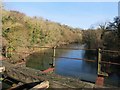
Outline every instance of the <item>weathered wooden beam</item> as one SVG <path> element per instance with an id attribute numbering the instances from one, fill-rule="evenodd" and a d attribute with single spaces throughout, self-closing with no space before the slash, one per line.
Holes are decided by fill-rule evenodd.
<path id="1" fill-rule="evenodd" d="M 3 65 L 5 66 L 6 70 L 6 72 L 5 73 L 10 76 L 10 77 L 19 81 L 22 81 L 24 83 L 31 83 L 41 81 L 49 81 L 50 85 L 50 88 L 82 88 L 86 87 L 93 88 L 94 86 L 94 84 L 80 81 L 75 79 L 65 77 L 57 75 L 53 73 L 54 74 L 45 74 L 41 71 L 39 70 L 37 70 L 30 68 L 19 66 L 14 65 L 9 63 L 5 61 L 3 61 Z"/>
<path id="2" fill-rule="evenodd" d="M 35 70 L 30 68 L 24 67 L 22 67 L 16 66 L 5 61 L 3 61 L 3 65 L 5 66 L 5 70 L 4 74 L 19 81 L 26 83 L 34 82 L 38 81 L 42 81 L 47 80 L 41 76 L 43 76 L 43 73 L 39 70 Z"/>

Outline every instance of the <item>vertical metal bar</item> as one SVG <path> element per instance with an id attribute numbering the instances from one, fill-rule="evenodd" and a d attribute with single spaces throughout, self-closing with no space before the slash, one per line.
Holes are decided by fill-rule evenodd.
<path id="1" fill-rule="evenodd" d="M 101 69 L 102 65 L 101 67 L 101 57 L 102 59 L 101 49 L 99 47 L 98 52 L 98 75 L 103 76 L 108 76 L 108 75 L 106 72 L 102 72 Z"/>
<path id="2" fill-rule="evenodd" d="M 35 52 L 35 49 L 33 45 L 33 52 Z"/>
<path id="3" fill-rule="evenodd" d="M 54 68 L 55 64 L 55 52 L 56 54 L 55 50 L 56 46 L 54 47 L 53 48 L 53 64 L 52 64 Z"/>
<path id="4" fill-rule="evenodd" d="M 5 57 L 8 57 L 7 52 L 7 45 L 5 48 Z"/>
<path id="5" fill-rule="evenodd" d="M 11 57 L 12 55 L 12 53 L 13 49 L 11 47 L 9 51 L 10 55 Z"/>
<path id="6" fill-rule="evenodd" d="M 101 73 L 101 63 L 100 65 L 101 59 L 101 49 L 99 47 L 98 52 L 98 75 L 102 74 Z"/>

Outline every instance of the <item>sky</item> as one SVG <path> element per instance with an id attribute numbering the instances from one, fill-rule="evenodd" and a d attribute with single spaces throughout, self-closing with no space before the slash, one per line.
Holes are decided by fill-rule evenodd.
<path id="1" fill-rule="evenodd" d="M 118 7 L 118 16 L 120 16 L 120 2 L 119 0 Z"/>
<path id="2" fill-rule="evenodd" d="M 86 29 L 91 28 L 97 26 L 98 26 L 99 23 L 105 23 L 103 22 L 114 20 L 112 19 L 116 16 L 118 16 L 118 3 L 116 2 L 5 2 L 4 4 L 4 8 L 8 10 L 16 10 L 26 14 L 27 16 L 31 16 L 31 17 L 35 16 L 42 17 L 49 20 L 53 21 L 70 26 L 76 28 L 81 28 Z"/>

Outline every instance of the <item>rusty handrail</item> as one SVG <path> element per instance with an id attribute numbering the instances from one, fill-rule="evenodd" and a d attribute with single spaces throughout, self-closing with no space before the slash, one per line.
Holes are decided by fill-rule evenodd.
<path id="1" fill-rule="evenodd" d="M 55 58 L 62 58 L 69 59 L 82 60 L 90 62 L 96 62 L 96 60 L 85 59 L 81 58 L 77 58 L 65 57 L 52 57 Z"/>
<path id="2" fill-rule="evenodd" d="M 61 47 L 63 48 L 59 47 L 56 47 L 56 49 L 62 49 L 75 50 L 86 50 L 95 51 L 98 50 L 94 48 L 90 49 L 86 49 L 76 48 L 69 47 L 71 48 Z M 48 46 L 19 46 L 22 47 L 26 47 L 39 48 L 48 48 L 52 49 L 56 46 L 50 46 L 52 47 Z M 112 50 L 102 50 L 100 51 L 107 52 L 120 53 L 120 51 Z"/>
<path id="3" fill-rule="evenodd" d="M 81 49 L 81 48 L 72 48 L 71 46 L 70 48 L 62 47 L 62 48 L 61 47 L 52 46 L 51 48 L 50 46 L 46 46 L 46 47 L 45 46 L 25 46 L 25 47 L 32 47 L 32 48 L 49 48 L 49 49 L 53 49 L 54 47 L 56 47 L 56 49 L 68 49 L 68 50 L 93 50 L 93 51 L 96 51 L 96 49 Z M 20 47 L 24 47 L 24 46 L 20 46 Z"/>
<path id="4" fill-rule="evenodd" d="M 51 56 L 53 58 L 62 58 L 71 59 L 82 60 L 90 62 L 97 62 L 95 60 L 91 60 L 87 59 L 76 58 L 64 57 L 57 57 L 53 56 L 55 57 Z M 88 49 L 74 48 L 64 48 L 56 47 L 55 49 L 62 49 L 75 50 L 88 50 L 97 51 L 97 49 Z M 39 48 L 48 48 L 53 49 L 55 48 L 53 47 L 45 47 L 39 46 L 41 47 L 36 46 L 32 47 L 34 46 L 26 46 L 26 47 Z M 110 62 L 104 61 L 99 62 L 102 63 L 109 64 L 120 65 L 119 63 Z M 102 52 L 106 52 L 119 53 L 120 51 L 116 51 L 108 50 L 101 50 Z M 29 52 L 21 52 L 11 51 L 9 52 L 17 53 L 32 54 Z M 1 52 L 4 53 L 6 52 Z M 10 51 L 6 51 L 8 52 Z M 22 46 L 21 45 L 21 47 L 22 47 Z"/>
<path id="5" fill-rule="evenodd" d="M 116 53 L 120 53 L 120 51 L 116 51 L 110 50 L 102 50 L 100 51 L 107 52 Z"/>
<path id="6" fill-rule="evenodd" d="M 112 62 L 102 61 L 99 63 L 107 64 L 118 65 L 120 65 L 119 63 Z"/>

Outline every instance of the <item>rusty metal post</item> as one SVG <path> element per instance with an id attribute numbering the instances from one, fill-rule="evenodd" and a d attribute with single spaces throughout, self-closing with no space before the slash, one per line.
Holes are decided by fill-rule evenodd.
<path id="1" fill-rule="evenodd" d="M 9 51 L 10 56 L 12 56 L 12 53 L 13 49 L 11 47 Z"/>
<path id="2" fill-rule="evenodd" d="M 101 73 L 101 63 L 100 65 L 101 61 L 101 49 L 99 47 L 98 52 L 98 75 L 102 74 Z"/>
<path id="3" fill-rule="evenodd" d="M 35 49 L 33 45 L 33 53 Z"/>
<path id="4" fill-rule="evenodd" d="M 55 57 L 56 51 L 55 50 L 56 46 L 54 47 L 53 48 L 53 61 L 52 64 L 54 68 L 55 65 Z"/>
<path id="5" fill-rule="evenodd" d="M 8 53 L 7 47 L 5 47 L 5 57 L 8 57 L 7 53 Z"/>
<path id="6" fill-rule="evenodd" d="M 97 58 L 98 56 L 97 60 L 98 59 L 97 65 L 98 63 L 98 72 L 97 70 L 98 77 L 96 78 L 96 82 L 94 83 L 98 86 L 96 87 L 103 87 L 104 83 L 104 78 L 101 71 L 101 50 L 102 49 L 98 48 L 98 53 L 97 51 L 98 55 Z"/>
<path id="7" fill-rule="evenodd" d="M 102 72 L 101 69 L 101 57 L 102 59 L 101 49 L 99 47 L 98 52 L 98 75 L 104 76 L 108 76 L 109 75 L 105 72 Z"/>

